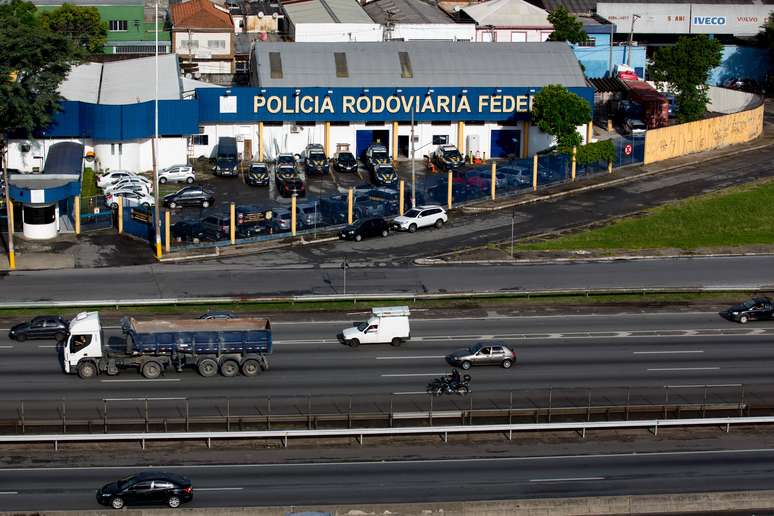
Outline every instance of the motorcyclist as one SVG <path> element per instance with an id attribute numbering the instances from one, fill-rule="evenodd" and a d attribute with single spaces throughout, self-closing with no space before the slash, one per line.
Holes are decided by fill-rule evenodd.
<path id="1" fill-rule="evenodd" d="M 460 384 L 461 380 L 459 371 L 455 368 L 451 372 L 449 376 L 449 381 L 450 385 L 454 388 Z"/>

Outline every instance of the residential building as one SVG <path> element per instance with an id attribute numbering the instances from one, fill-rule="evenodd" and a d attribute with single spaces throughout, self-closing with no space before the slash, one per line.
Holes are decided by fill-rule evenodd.
<path id="1" fill-rule="evenodd" d="M 485 2 L 471 4 L 459 8 L 459 20 L 464 21 L 469 20 L 476 24 L 476 41 L 487 42 L 537 42 L 546 41 L 553 30 L 553 25 L 547 20 L 548 12 L 523 0 L 490 0 Z"/>
<path id="2" fill-rule="evenodd" d="M 186 72 L 197 74 L 233 74 L 235 70 L 234 58 L 235 52 L 235 38 L 234 25 L 229 11 L 225 8 L 213 3 L 209 0 L 190 0 L 170 6 L 170 11 L 172 26 L 172 47 L 180 59 L 182 68 Z"/>
<path id="3" fill-rule="evenodd" d="M 285 26 L 287 37 L 293 41 L 300 42 L 342 42 L 383 41 L 383 30 L 381 25 L 373 21 L 366 12 L 356 0 L 289 0 L 282 3 L 285 14 Z"/>
<path id="4" fill-rule="evenodd" d="M 363 7 L 370 17 L 383 27 L 383 37 L 384 41 L 393 40 L 405 41 L 414 40 L 434 40 L 475 41 L 476 27 L 474 23 L 457 23 L 434 3 L 423 0 L 374 0 L 366 3 Z"/>

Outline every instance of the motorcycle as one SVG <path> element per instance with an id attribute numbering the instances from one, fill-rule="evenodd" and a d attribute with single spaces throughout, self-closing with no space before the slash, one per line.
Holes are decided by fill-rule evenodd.
<path id="1" fill-rule="evenodd" d="M 471 376 L 467 374 L 462 376 L 459 382 L 455 382 L 448 376 L 439 377 L 431 381 L 426 388 L 427 393 L 435 396 L 439 396 L 443 394 L 457 394 L 464 395 L 470 392 L 469 384 L 471 380 Z"/>

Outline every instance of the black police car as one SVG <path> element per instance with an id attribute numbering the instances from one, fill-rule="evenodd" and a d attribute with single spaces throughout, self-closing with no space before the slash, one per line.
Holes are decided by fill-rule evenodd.
<path id="1" fill-rule="evenodd" d="M 339 172 L 344 172 L 351 173 L 357 172 L 358 168 L 358 163 L 353 153 L 348 151 L 342 151 L 335 154 L 334 159 L 334 169 Z"/>
<path id="2" fill-rule="evenodd" d="M 191 480 L 183 476 L 171 473 L 151 471 L 146 471 L 105 485 L 96 491 L 96 499 L 100 504 L 117 509 L 130 505 L 164 504 L 172 508 L 176 508 L 183 504 L 191 501 L 193 497 L 193 490 Z"/>
<path id="3" fill-rule="evenodd" d="M 268 166 L 264 163 L 252 163 L 249 170 L 245 176 L 245 182 L 250 186 L 268 186 L 270 181 Z"/>
<path id="4" fill-rule="evenodd" d="M 29 339 L 47 339 L 54 338 L 58 341 L 64 341 L 68 332 L 68 323 L 61 316 L 38 316 L 27 322 L 19 323 L 11 328 L 8 334 L 9 338 L 22 342 Z"/>

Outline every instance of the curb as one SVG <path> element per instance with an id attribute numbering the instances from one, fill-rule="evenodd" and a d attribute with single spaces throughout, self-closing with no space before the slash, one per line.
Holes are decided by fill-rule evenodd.
<path id="1" fill-rule="evenodd" d="M 532 204 L 556 199 L 583 192 L 601 189 L 622 184 L 647 177 L 679 169 L 714 160 L 763 149 L 774 146 L 774 142 L 767 143 L 743 149 L 739 149 L 716 156 L 711 156 L 688 163 L 674 165 L 658 170 L 648 171 L 631 176 L 618 178 L 613 180 L 555 193 L 530 199 L 513 202 L 506 202 L 505 204 L 494 206 L 462 206 L 462 212 L 468 214 L 488 213 L 514 207 Z"/>
<path id="2" fill-rule="evenodd" d="M 259 248 L 235 248 L 227 252 L 221 252 L 220 249 L 228 249 L 230 246 L 215 246 L 215 253 L 209 254 L 196 255 L 184 256 L 186 255 L 176 256 L 173 253 L 157 259 L 158 263 L 171 262 L 178 262 L 190 260 L 200 260 L 235 257 L 251 255 L 269 251 L 291 247 L 310 245 L 338 240 L 338 237 L 326 237 L 308 241 L 302 237 L 298 240 L 281 243 L 275 245 Z"/>
<path id="3" fill-rule="evenodd" d="M 422 266 L 439 265 L 543 265 L 570 263 L 605 263 L 619 261 L 641 261 L 667 259 L 693 259 L 716 258 L 755 257 L 774 257 L 774 253 L 711 253 L 707 254 L 677 255 L 619 255 L 603 257 L 585 257 L 581 256 L 575 257 L 535 259 L 520 259 L 466 260 L 450 261 L 439 258 L 419 258 L 414 260 L 414 264 Z"/>

